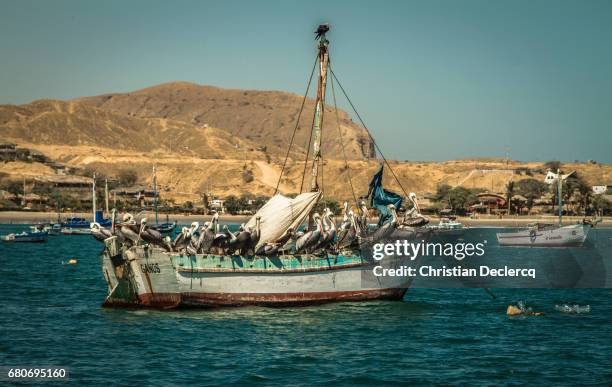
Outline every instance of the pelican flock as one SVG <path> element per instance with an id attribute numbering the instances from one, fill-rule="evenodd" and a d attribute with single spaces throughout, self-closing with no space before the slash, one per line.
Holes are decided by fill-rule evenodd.
<path id="1" fill-rule="evenodd" d="M 395 206 L 388 205 L 392 218 L 372 232 L 368 232 L 368 209 L 364 200 L 358 203 L 359 216 L 349 206 L 348 202 L 343 202 L 342 221 L 337 225 L 331 208 L 324 208 L 321 215 L 316 211 L 312 217 L 313 228 L 303 232 L 289 228 L 283 235 L 273 242 L 267 242 L 258 247 L 261 234 L 260 216 L 255 217 L 255 227 L 242 224 L 235 233 L 229 229 L 227 225 L 220 226 L 218 213 L 214 211 L 211 219 L 201 225 L 197 222 L 191 223 L 189 227 L 183 227 L 174 239 L 163 235 L 158 231 L 148 226 L 146 218 L 142 218 L 138 224 L 132 214 L 127 213 L 122 216 L 121 221 L 113 225 L 112 229 L 102 228 L 98 222 L 91 223 L 91 233 L 95 239 L 102 242 L 115 235 L 120 241 L 128 246 L 146 245 L 172 252 L 189 255 L 201 254 L 240 255 L 312 254 L 337 253 L 349 249 L 359 248 L 361 241 L 366 238 L 369 242 L 387 238 L 398 227 L 408 222 L 426 218 L 422 216 L 415 196 L 412 192 L 409 197 L 414 207 L 405 214 L 400 223 Z"/>

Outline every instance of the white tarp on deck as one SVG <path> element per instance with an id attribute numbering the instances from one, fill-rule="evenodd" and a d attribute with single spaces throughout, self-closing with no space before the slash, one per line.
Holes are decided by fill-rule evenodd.
<path id="1" fill-rule="evenodd" d="M 261 233 L 256 249 L 268 242 L 273 242 L 277 240 L 290 228 L 296 230 L 308 215 L 320 198 L 322 194 L 321 192 L 307 192 L 299 195 L 292 199 L 279 194 L 274 196 L 261 208 L 257 212 L 245 225 L 255 229 L 256 223 L 256 217 L 260 216 L 260 225 Z"/>

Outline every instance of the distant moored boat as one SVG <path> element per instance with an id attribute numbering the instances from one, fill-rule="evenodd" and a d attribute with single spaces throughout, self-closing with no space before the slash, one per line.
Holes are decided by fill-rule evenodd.
<path id="1" fill-rule="evenodd" d="M 48 233 L 46 232 L 24 232 L 20 233 L 12 233 L 1 237 L 3 242 L 12 242 L 33 243 L 41 243 L 47 241 Z"/>

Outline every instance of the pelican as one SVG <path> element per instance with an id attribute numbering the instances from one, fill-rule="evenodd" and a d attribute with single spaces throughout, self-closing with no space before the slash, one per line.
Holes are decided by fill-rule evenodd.
<path id="1" fill-rule="evenodd" d="M 227 225 L 224 225 L 223 228 L 226 238 L 225 243 L 225 248 L 229 254 L 232 254 L 239 248 L 237 235 L 238 235 L 240 231 L 235 233 L 234 233 L 228 229 Z M 242 230 L 244 225 L 243 223 L 240 227 L 241 231 Z"/>
<path id="2" fill-rule="evenodd" d="M 140 242 L 139 232 L 139 228 L 136 224 L 136 222 L 131 214 L 127 213 L 123 216 L 120 229 L 120 233 L 124 240 L 129 241 L 132 245 L 136 245 Z"/>
<path id="3" fill-rule="evenodd" d="M 156 230 L 151 229 L 147 227 L 147 219 L 142 217 L 141 221 L 141 225 L 139 233 L 141 239 L 148 243 L 161 247 L 168 251 L 172 251 L 172 246 L 166 243 L 162 235 Z"/>
<path id="4" fill-rule="evenodd" d="M 388 207 L 391 213 L 391 220 L 381 226 L 375 231 L 373 232 L 372 237 L 372 241 L 376 242 L 377 241 L 387 237 L 393 232 L 397 225 L 397 215 L 394 204 L 390 204 L 386 207 Z"/>
<path id="5" fill-rule="evenodd" d="M 331 218 L 332 213 L 329 208 L 325 208 L 323 218 L 323 232 L 319 242 L 316 247 L 318 249 L 324 249 L 329 245 L 334 242 L 336 235 L 336 227 L 335 223 Z"/>
<path id="6" fill-rule="evenodd" d="M 287 246 L 291 240 L 295 237 L 294 229 L 291 227 L 278 239 L 272 243 L 267 243 L 257 249 L 255 253 L 257 255 L 272 255 L 276 254 L 280 250 L 287 250 L 286 244 Z"/>
<path id="7" fill-rule="evenodd" d="M 273 255 L 277 253 L 279 249 L 282 245 L 278 243 L 265 243 L 265 244 L 258 249 L 257 248 L 256 255 Z"/>
<path id="8" fill-rule="evenodd" d="M 365 202 L 361 200 L 360 205 L 361 216 L 360 223 L 360 231 L 361 231 L 365 234 L 369 233 L 368 232 L 368 210 Z"/>
<path id="9" fill-rule="evenodd" d="M 90 224 L 91 232 L 95 239 L 101 242 L 105 241 L 104 240 L 113 236 L 112 232 L 109 230 L 102 228 L 100 224 L 96 222 L 94 222 Z"/>
<path id="10" fill-rule="evenodd" d="M 321 216 L 317 213 L 313 214 L 313 218 L 316 224 L 316 228 L 313 230 L 307 232 L 297 239 L 295 245 L 296 252 L 303 252 L 312 247 L 316 245 L 319 241 L 321 237 L 322 231 Z"/>
<path id="11" fill-rule="evenodd" d="M 213 226 L 211 222 L 205 222 L 203 226 L 201 227 L 200 231 L 200 235 L 198 240 L 197 245 L 198 252 L 207 253 L 211 247 L 215 237 L 215 233 L 212 229 Z"/>
<path id="12" fill-rule="evenodd" d="M 296 234 L 294 231 L 293 227 L 290 227 L 279 239 L 274 242 L 281 247 L 282 247 L 288 242 L 296 236 Z"/>
<path id="13" fill-rule="evenodd" d="M 190 234 L 190 230 L 186 227 L 182 227 L 182 229 L 175 239 L 172 245 L 174 251 L 180 251 L 184 250 L 187 246 L 189 242 Z"/>
<path id="14" fill-rule="evenodd" d="M 195 234 L 199 229 L 199 222 L 193 221 L 188 230 L 188 234 L 186 237 L 187 244 L 186 242 L 185 250 L 188 255 L 194 255 L 197 253 L 197 249 L 198 237 L 195 236 Z"/>
<path id="15" fill-rule="evenodd" d="M 239 250 L 239 254 L 243 254 L 251 241 L 251 227 L 245 227 L 243 223 L 240 228 L 240 232 L 234 234 L 230 232 L 226 226 L 225 229 L 230 235 L 230 239 L 228 245 L 230 252 L 234 252 Z"/>
<path id="16" fill-rule="evenodd" d="M 345 248 L 351 245 L 354 241 L 359 232 L 358 226 L 356 221 L 355 216 L 352 210 L 350 210 L 347 215 L 347 221 L 342 223 L 337 235 L 337 248 L 340 249 Z"/>
<path id="17" fill-rule="evenodd" d="M 230 237 L 230 235 L 226 233 L 219 233 L 219 224 L 214 217 L 211 226 L 211 228 L 214 234 L 215 234 L 213 240 L 211 247 L 212 248 L 216 249 L 217 253 L 222 254 L 227 247 Z"/>
<path id="18" fill-rule="evenodd" d="M 413 208 L 408 211 L 406 211 L 402 220 L 402 225 L 414 227 L 418 226 L 422 226 L 429 223 L 429 219 L 420 213 L 420 207 L 417 201 L 417 196 L 414 192 L 410 192 L 408 196 L 409 200 L 413 203 Z"/>
<path id="19" fill-rule="evenodd" d="M 261 234 L 261 217 L 257 215 L 256 219 L 256 223 L 255 228 L 251 233 L 250 238 L 250 242 L 248 248 L 252 250 L 254 250 L 256 245 L 259 241 Z"/>
<path id="20" fill-rule="evenodd" d="M 213 211 L 213 216 L 210 222 L 211 223 L 211 227 L 210 228 L 214 233 L 218 233 L 219 231 L 219 225 L 218 223 L 219 215 L 217 211 Z"/>

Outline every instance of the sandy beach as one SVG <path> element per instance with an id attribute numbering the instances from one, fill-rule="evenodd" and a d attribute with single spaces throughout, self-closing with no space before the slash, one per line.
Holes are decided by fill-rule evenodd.
<path id="1" fill-rule="evenodd" d="M 474 227 L 522 227 L 534 222 L 547 223 L 557 223 L 557 216 L 536 216 L 522 217 L 514 216 L 501 218 L 493 216 L 481 216 L 478 218 L 458 217 L 458 221 L 467 226 Z M 56 222 L 58 213 L 48 212 L 5 211 L 4 211 L 0 213 L 0 224 L 30 224 L 44 222 Z M 169 221 L 176 221 L 180 224 L 188 224 L 195 221 L 202 222 L 210 220 L 211 215 L 169 214 Z M 237 215 L 220 215 L 221 222 L 241 223 L 246 222 L 251 216 Z M 73 216 L 91 219 L 91 213 L 61 213 L 62 219 Z M 573 224 L 581 221 L 583 217 L 573 216 L 565 216 L 563 219 L 564 224 Z M 596 227 L 612 228 L 612 217 L 605 217 Z M 431 224 L 436 224 L 440 219 L 436 216 L 430 216 L 430 220 Z M 166 218 L 166 214 L 159 214 L 159 218 L 160 222 L 164 222 Z M 372 218 L 370 222 L 375 222 L 376 218 Z"/>

